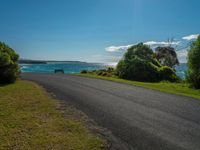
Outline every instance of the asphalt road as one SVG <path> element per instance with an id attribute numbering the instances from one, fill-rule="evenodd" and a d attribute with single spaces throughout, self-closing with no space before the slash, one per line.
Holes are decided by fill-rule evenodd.
<path id="1" fill-rule="evenodd" d="M 56 95 L 60 99 L 71 102 L 79 109 L 84 112 L 101 126 L 111 131 L 114 136 L 121 140 L 118 142 L 125 147 L 118 149 L 158 150 L 180 150 L 184 149 L 191 150 L 200 150 L 200 100 L 196 100 L 191 98 L 169 94 L 164 93 L 148 89 L 122 84 L 104 80 L 81 77 L 69 75 L 41 74 L 43 73 L 27 73 L 22 75 L 22 79 L 35 81 Z"/>

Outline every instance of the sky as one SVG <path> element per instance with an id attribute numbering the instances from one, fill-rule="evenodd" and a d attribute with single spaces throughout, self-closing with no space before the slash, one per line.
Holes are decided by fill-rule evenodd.
<path id="1" fill-rule="evenodd" d="M 196 39 L 200 32 L 200 21 L 199 17 L 200 11 L 199 7 L 200 5 L 200 0 L 0 0 L 0 41 L 4 42 L 17 51 L 21 58 L 27 59 L 48 60 L 74 60 L 92 62 L 115 63 L 120 59 L 128 47 L 137 43 L 142 42 L 153 47 L 161 45 L 168 45 L 167 41 L 170 37 L 174 39 L 171 45 L 175 46 L 178 50 L 178 56 L 181 62 L 186 62 L 187 50 L 184 45 Z"/>

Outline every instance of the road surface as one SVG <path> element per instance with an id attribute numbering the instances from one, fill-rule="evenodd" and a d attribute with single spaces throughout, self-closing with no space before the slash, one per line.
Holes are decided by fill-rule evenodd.
<path id="1" fill-rule="evenodd" d="M 75 106 L 86 114 L 101 126 L 112 132 L 112 134 L 120 140 L 120 144 L 125 147 L 117 149 L 126 149 L 147 150 L 200 150 L 200 100 L 196 100 L 191 98 L 169 94 L 164 93 L 157 91 L 134 86 L 97 79 L 68 75 L 49 74 L 41 73 L 22 73 L 22 79 L 34 81 L 38 83 L 56 95 L 60 99 L 71 102 Z"/>

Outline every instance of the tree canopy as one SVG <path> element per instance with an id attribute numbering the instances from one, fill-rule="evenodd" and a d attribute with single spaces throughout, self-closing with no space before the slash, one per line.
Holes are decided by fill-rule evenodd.
<path id="1" fill-rule="evenodd" d="M 200 57 L 200 35 L 197 40 L 191 44 L 191 47 L 188 54 L 188 66 L 187 79 L 191 85 L 195 88 L 200 89 L 200 59 L 199 61 Z"/>
<path id="2" fill-rule="evenodd" d="M 176 67 L 174 66 L 179 64 L 179 63 L 175 49 L 172 47 L 168 46 L 166 47 L 157 47 L 155 50 L 155 55 L 157 60 L 163 65 L 173 68 Z"/>
<path id="3" fill-rule="evenodd" d="M 175 73 L 175 72 L 172 68 L 165 66 L 164 66 L 154 57 L 155 55 L 152 49 L 148 46 L 143 44 L 144 43 L 140 43 L 138 44 L 133 46 L 128 49 L 124 56 L 122 60 L 120 60 L 117 66 L 117 73 L 119 77 L 126 79 L 128 79 L 140 81 L 155 82 L 163 80 L 176 81 L 178 80 L 178 78 Z"/>
<path id="4" fill-rule="evenodd" d="M 11 83 L 15 81 L 19 75 L 19 67 L 17 63 L 19 56 L 14 50 L 4 43 L 0 42 L 0 83 Z"/>

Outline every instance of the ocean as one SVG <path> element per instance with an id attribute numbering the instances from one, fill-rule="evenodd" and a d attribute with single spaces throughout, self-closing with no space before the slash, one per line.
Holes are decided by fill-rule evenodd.
<path id="1" fill-rule="evenodd" d="M 106 68 L 106 65 L 101 64 L 89 63 L 48 63 L 46 64 L 20 64 L 21 72 L 39 72 L 50 73 L 54 73 L 54 70 L 57 69 L 63 69 L 65 73 L 69 73 L 71 74 L 75 73 L 79 73 L 83 70 L 95 70 L 102 69 Z"/>
<path id="2" fill-rule="evenodd" d="M 182 63 L 180 64 L 177 66 L 176 66 L 175 70 L 176 68 L 176 74 L 183 79 L 185 79 L 186 72 L 188 68 L 186 63 Z"/>
<path id="3" fill-rule="evenodd" d="M 88 71 L 101 69 L 105 69 L 108 65 L 103 64 L 89 63 L 49 63 L 47 64 L 20 64 L 21 72 L 40 72 L 53 73 L 55 69 L 63 69 L 65 73 L 73 74 L 74 73 L 79 73 L 83 70 L 88 70 Z M 184 63 L 185 64 L 180 64 L 180 65 L 176 67 L 176 71 L 177 75 L 181 77 L 181 78 L 185 78 L 185 73 L 187 69 L 187 65 Z"/>

